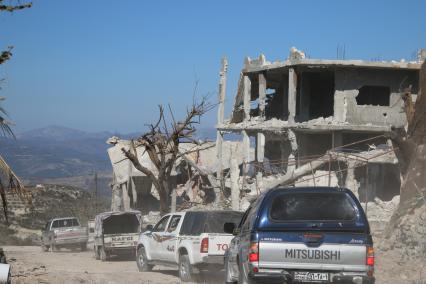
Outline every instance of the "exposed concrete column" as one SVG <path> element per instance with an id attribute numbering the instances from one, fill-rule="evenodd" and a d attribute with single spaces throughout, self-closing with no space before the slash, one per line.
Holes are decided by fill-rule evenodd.
<path id="1" fill-rule="evenodd" d="M 358 184 L 355 178 L 355 168 L 357 164 L 357 162 L 353 160 L 348 160 L 347 165 L 347 174 L 345 182 L 345 187 L 351 190 L 355 195 L 359 200 L 359 198 Z"/>
<path id="2" fill-rule="evenodd" d="M 231 189 L 231 198 L 232 210 L 239 210 L 240 208 L 240 193 L 239 186 L 238 182 L 240 174 L 239 168 L 237 160 L 235 156 L 235 150 L 231 148 L 231 160 L 230 169 Z"/>
<path id="3" fill-rule="evenodd" d="M 222 189 L 224 188 L 223 169 L 223 134 L 221 131 L 217 131 L 216 149 L 217 165 L 217 172 L 216 172 L 219 183 Z"/>
<path id="4" fill-rule="evenodd" d="M 343 146 L 343 137 L 342 132 L 338 131 L 333 131 L 332 134 L 332 148 L 334 148 L 338 147 Z"/>
<path id="5" fill-rule="evenodd" d="M 250 161 L 250 139 L 246 131 L 244 130 L 242 131 L 243 139 L 243 160 L 244 164 L 243 171 L 243 175 L 247 175 L 248 173 L 248 164 Z"/>
<path id="6" fill-rule="evenodd" d="M 251 94 L 251 82 L 250 78 L 246 75 L 244 75 L 243 82 L 243 99 L 244 115 L 244 119 L 245 121 L 250 120 L 250 112 L 251 106 L 250 108 Z"/>
<path id="7" fill-rule="evenodd" d="M 288 97 L 288 110 L 289 114 L 288 121 L 290 122 L 294 122 L 295 120 L 296 111 L 297 91 L 297 75 L 294 69 L 295 68 L 290 68 L 289 71 L 289 76 Z"/>
<path id="8" fill-rule="evenodd" d="M 266 81 L 265 74 L 263 73 L 259 73 L 258 82 L 259 80 L 259 117 L 262 119 L 266 118 L 265 117 L 266 97 Z"/>
<path id="9" fill-rule="evenodd" d="M 121 189 L 119 185 L 115 183 L 113 183 L 112 188 L 112 194 L 111 207 L 111 211 L 121 211 L 122 209 L 122 193 Z"/>
<path id="10" fill-rule="evenodd" d="M 263 163 L 264 159 L 264 155 L 265 149 L 264 151 L 265 145 L 265 135 L 262 133 L 257 133 L 256 142 L 256 158 L 257 162 L 262 163 Z"/>
<path id="11" fill-rule="evenodd" d="M 226 57 L 222 58 L 222 64 L 220 73 L 219 90 L 218 99 L 219 103 L 218 108 L 218 113 L 217 122 L 219 125 L 223 123 L 224 119 L 224 105 L 226 93 L 226 89 L 227 73 L 228 63 Z"/>
<path id="12" fill-rule="evenodd" d="M 265 137 L 263 133 L 257 133 L 256 140 L 256 161 L 262 166 L 262 170 L 258 171 L 256 175 L 256 178 L 257 188 L 259 192 L 262 192 L 264 188 L 263 181 L 263 169 L 264 155 L 265 141 Z"/>
<path id="13" fill-rule="evenodd" d="M 287 165 L 287 169 L 286 173 L 288 174 L 292 174 L 295 171 L 296 167 L 296 160 L 298 152 L 298 144 L 296 135 L 293 130 L 289 129 L 287 131 L 287 139 L 288 139 L 290 143 L 291 151 L 290 155 L 288 157 Z"/>
<path id="14" fill-rule="evenodd" d="M 221 62 L 222 64 L 220 74 L 219 89 L 218 102 L 219 100 L 218 111 L 217 124 L 219 125 L 223 124 L 224 118 L 224 105 L 226 93 L 226 87 L 227 73 L 228 63 L 226 57 L 224 57 Z M 219 179 L 219 183 L 222 189 L 224 188 L 223 175 L 223 161 L 222 163 L 223 155 L 223 133 L 218 130 L 217 133 L 216 147 L 218 164 L 217 171 L 217 178 Z"/>
<path id="15" fill-rule="evenodd" d="M 123 208 L 122 206 L 123 211 L 129 211 L 130 209 L 130 200 L 129 196 L 128 187 L 129 183 L 127 182 L 128 183 L 123 183 L 121 186 L 122 192 Z"/>

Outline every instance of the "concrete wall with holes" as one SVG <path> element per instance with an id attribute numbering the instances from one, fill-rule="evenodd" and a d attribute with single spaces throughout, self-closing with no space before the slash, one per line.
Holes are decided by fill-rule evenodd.
<path id="1" fill-rule="evenodd" d="M 404 110 L 404 102 L 401 96 L 405 90 L 411 86 L 411 93 L 415 96 L 418 91 L 418 71 L 402 70 L 388 70 L 360 68 L 346 68 L 344 69 L 337 69 L 335 73 L 334 119 L 336 121 L 359 125 L 369 124 L 376 125 L 385 125 L 397 127 L 403 127 L 406 123 L 406 116 Z M 357 104 L 357 98 L 359 91 L 364 86 L 384 86 L 389 87 L 390 92 L 389 105 L 361 105 Z"/>

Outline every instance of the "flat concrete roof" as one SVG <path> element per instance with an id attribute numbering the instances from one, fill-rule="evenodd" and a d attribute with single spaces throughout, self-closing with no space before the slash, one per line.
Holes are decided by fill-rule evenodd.
<path id="1" fill-rule="evenodd" d="M 250 63 L 243 68 L 243 72 L 247 73 L 265 71 L 275 69 L 295 67 L 299 66 L 326 67 L 350 67 L 369 68 L 373 69 L 414 70 L 420 70 L 421 65 L 419 62 L 391 61 L 375 61 L 353 60 L 338 60 L 316 59 L 291 59 L 293 60 L 288 60 L 270 63 L 270 62 L 261 65 L 255 61 L 254 63 Z"/>

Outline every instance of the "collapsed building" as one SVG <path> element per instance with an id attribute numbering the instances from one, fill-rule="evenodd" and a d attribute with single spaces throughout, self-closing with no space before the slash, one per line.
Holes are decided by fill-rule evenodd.
<path id="1" fill-rule="evenodd" d="M 389 201 L 400 194 L 401 180 L 397 154 L 389 137 L 391 130 L 406 127 L 408 113 L 418 94 L 420 62 L 426 58 L 425 50 L 419 51 L 419 60 L 411 62 L 395 61 L 328 60 L 307 58 L 303 52 L 292 47 L 289 57 L 285 61 L 268 62 L 263 54 L 257 59 L 246 58 L 238 83 L 238 88 L 230 118 L 226 120 L 218 118 L 218 146 L 224 141 L 228 133 L 239 134 L 245 154 L 239 181 L 240 187 L 253 194 L 279 184 L 290 185 L 322 185 L 345 186 L 349 188 L 364 202 L 377 200 Z M 250 156 L 250 146 L 256 149 L 254 158 Z M 225 101 L 221 98 L 220 105 Z"/>
<path id="2" fill-rule="evenodd" d="M 169 187 L 171 189 L 171 211 L 176 210 L 176 205 L 181 205 L 181 208 L 194 205 L 211 204 L 218 207 L 217 202 L 222 198 L 216 198 L 216 196 L 224 196 L 219 190 L 220 186 L 214 174 L 216 170 L 218 161 L 216 157 L 216 144 L 213 142 L 206 141 L 200 144 L 192 143 L 180 143 L 179 146 L 180 157 L 175 162 L 169 181 Z M 159 205 L 159 197 L 158 193 L 149 177 L 136 169 L 132 163 L 124 154 L 122 149 L 128 150 L 132 141 L 119 139 L 118 137 L 112 137 L 106 142 L 111 145 L 108 151 L 113 170 L 113 179 L 111 184 L 112 194 L 112 198 L 111 207 L 112 211 L 127 211 L 133 209 L 140 210 L 145 213 L 152 211 L 158 211 Z M 222 145 L 224 155 L 228 157 L 236 157 L 238 163 L 242 164 L 243 155 L 242 150 L 241 143 L 237 141 L 228 141 Z M 136 148 L 137 157 L 142 164 L 156 174 L 156 170 L 143 146 Z M 224 159 L 222 165 L 225 170 L 229 168 L 231 163 L 230 159 Z"/>

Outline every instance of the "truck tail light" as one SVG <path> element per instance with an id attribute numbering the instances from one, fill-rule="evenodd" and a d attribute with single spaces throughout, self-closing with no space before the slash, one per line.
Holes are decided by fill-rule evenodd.
<path id="1" fill-rule="evenodd" d="M 256 242 L 251 242 L 250 245 L 248 257 L 249 262 L 258 262 L 259 260 L 259 252 L 258 243 Z"/>
<path id="2" fill-rule="evenodd" d="M 374 256 L 374 248 L 371 246 L 367 246 L 366 251 L 366 265 L 367 265 L 369 269 L 368 272 L 368 276 L 373 276 L 374 270 L 375 257 Z"/>
<path id="3" fill-rule="evenodd" d="M 200 251 L 202 253 L 208 253 L 209 241 L 209 239 L 207 238 L 203 238 L 201 242 Z"/>

